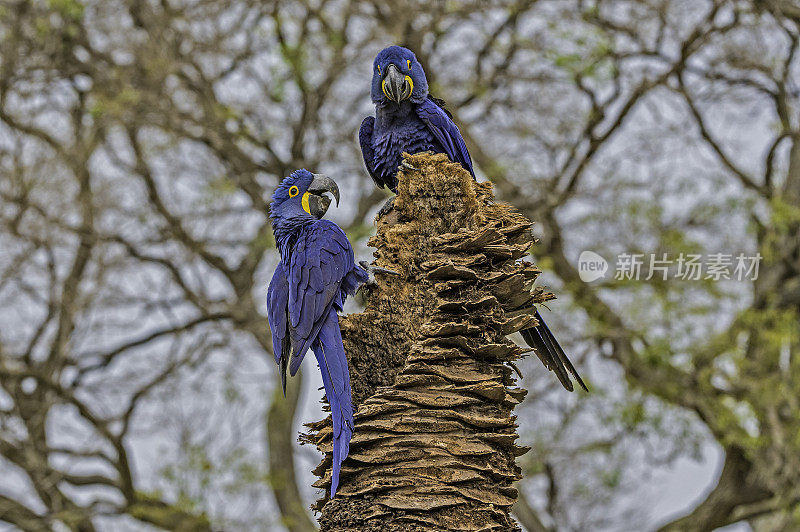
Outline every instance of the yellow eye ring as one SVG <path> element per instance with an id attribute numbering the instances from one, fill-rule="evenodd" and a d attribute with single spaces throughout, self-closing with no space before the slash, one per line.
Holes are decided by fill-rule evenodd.
<path id="1" fill-rule="evenodd" d="M 407 64 L 409 72 L 411 69 L 411 61 L 409 60 L 407 60 Z"/>
<path id="2" fill-rule="evenodd" d="M 291 186 L 289 189 L 289 196 L 292 197 L 296 197 L 299 193 L 299 188 L 296 186 Z"/>
<path id="3" fill-rule="evenodd" d="M 381 74 L 381 70 L 380 65 L 377 65 L 377 71 L 379 75 Z"/>

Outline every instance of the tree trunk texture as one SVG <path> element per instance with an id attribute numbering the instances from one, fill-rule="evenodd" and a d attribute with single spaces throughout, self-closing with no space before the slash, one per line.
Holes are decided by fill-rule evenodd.
<path id="1" fill-rule="evenodd" d="M 344 462 L 337 497 L 329 501 L 332 432 L 329 419 L 312 424 L 303 441 L 315 443 L 326 456 L 314 472 L 321 478 L 314 485 L 326 491 L 319 503 L 321 531 L 427 530 L 456 531 L 520 530 L 509 514 L 518 494 L 513 484 L 521 475 L 514 459 L 528 450 L 515 444 L 518 436 L 513 410 L 527 392 L 517 387 L 510 364 L 526 352 L 505 336 L 536 323 L 531 306 L 553 296 L 531 286 L 541 271 L 524 259 L 532 242 L 531 222 L 507 205 L 494 201 L 491 184 L 475 182 L 465 170 L 442 155 L 418 154 L 405 159 L 418 170 L 403 170 L 393 211 L 378 221 L 377 235 L 371 239 L 377 266 L 395 271 L 398 275 L 378 274 L 377 285 L 370 290 L 364 312 L 342 318 L 341 327 L 351 372 L 355 420 L 355 429 L 348 459 Z"/>

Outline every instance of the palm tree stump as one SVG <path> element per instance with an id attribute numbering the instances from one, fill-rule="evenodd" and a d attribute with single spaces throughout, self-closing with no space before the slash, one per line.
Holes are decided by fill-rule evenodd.
<path id="1" fill-rule="evenodd" d="M 520 530 L 509 514 L 518 494 L 513 483 L 521 477 L 515 459 L 528 450 L 515 444 L 518 437 L 513 409 L 527 393 L 516 386 L 510 363 L 526 352 L 506 337 L 511 333 L 537 324 L 530 307 L 553 296 L 531 286 L 541 271 L 524 259 L 532 242 L 531 222 L 505 204 L 494 202 L 490 183 L 476 183 L 465 170 L 442 155 L 418 154 L 405 159 L 417 170 L 403 170 L 393 211 L 378 221 L 378 232 L 369 242 L 375 249 L 376 265 L 394 271 L 399 275 L 378 274 L 377 285 L 369 291 L 365 311 L 341 319 L 342 334 L 350 365 L 356 426 L 348 459 L 344 462 L 337 497 L 329 501 L 332 433 L 329 420 L 314 423 L 302 440 L 316 444 L 326 456 L 314 472 L 321 478 L 314 485 L 325 490 L 325 497 L 316 503 L 322 531 L 399 531 L 430 530 L 463 531 Z"/>

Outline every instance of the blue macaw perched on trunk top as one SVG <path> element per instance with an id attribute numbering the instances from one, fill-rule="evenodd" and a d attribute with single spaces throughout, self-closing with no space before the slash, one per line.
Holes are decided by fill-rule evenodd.
<path id="1" fill-rule="evenodd" d="M 472 162 L 461 133 L 444 107 L 444 102 L 430 95 L 424 70 L 413 52 L 400 46 L 390 46 L 380 51 L 374 60 L 371 88 L 371 98 L 376 108 L 375 116 L 364 118 L 359 133 L 359 141 L 367 170 L 379 188 L 388 187 L 392 192 L 397 192 L 397 171 L 402 162 L 402 152 L 413 154 L 421 152 L 445 153 L 451 161 L 458 162 L 474 177 Z M 519 332 L 547 368 L 555 372 L 558 379 L 567 390 L 573 391 L 570 373 L 585 391 L 586 386 L 539 313 L 536 309 L 534 314 L 540 325 Z"/>
<path id="2" fill-rule="evenodd" d="M 331 408 L 333 431 L 333 457 L 331 498 L 335 497 L 341 463 L 347 457 L 354 424 L 349 370 L 340 331 L 337 312 L 343 309 L 344 300 L 368 279 L 368 272 L 355 264 L 353 249 L 345 234 L 334 222 L 321 219 L 332 201 L 324 193 L 331 192 L 339 205 L 339 189 L 331 178 L 300 169 L 284 179 L 273 194 L 270 212 L 274 235 L 281 259 L 269 285 L 267 299 L 269 325 L 271 329 L 275 359 L 280 369 L 283 389 L 285 394 L 287 364 L 291 375 L 295 375 L 308 349 L 313 350 L 321 371 L 325 392 Z"/>
<path id="3" fill-rule="evenodd" d="M 371 91 L 371 98 L 376 107 L 376 116 L 363 119 L 359 134 L 359 139 L 367 170 L 379 188 L 387 187 L 394 193 L 397 188 L 397 173 L 403 152 L 414 153 L 424 152 L 445 153 L 453 162 L 458 162 L 474 176 L 472 162 L 463 139 L 457 127 L 443 107 L 443 103 L 429 95 L 425 72 L 412 51 L 399 46 L 390 46 L 379 53 L 374 61 Z"/>

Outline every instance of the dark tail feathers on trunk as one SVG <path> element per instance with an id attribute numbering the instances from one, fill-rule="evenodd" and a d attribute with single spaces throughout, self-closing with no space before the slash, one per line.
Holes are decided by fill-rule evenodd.
<path id="1" fill-rule="evenodd" d="M 535 316 L 539 323 L 537 327 L 521 330 L 521 334 L 526 343 L 535 350 L 537 356 L 548 369 L 554 372 L 561 383 L 568 391 L 573 391 L 573 385 L 569 373 L 584 390 L 588 390 L 575 368 L 537 310 Z"/>

